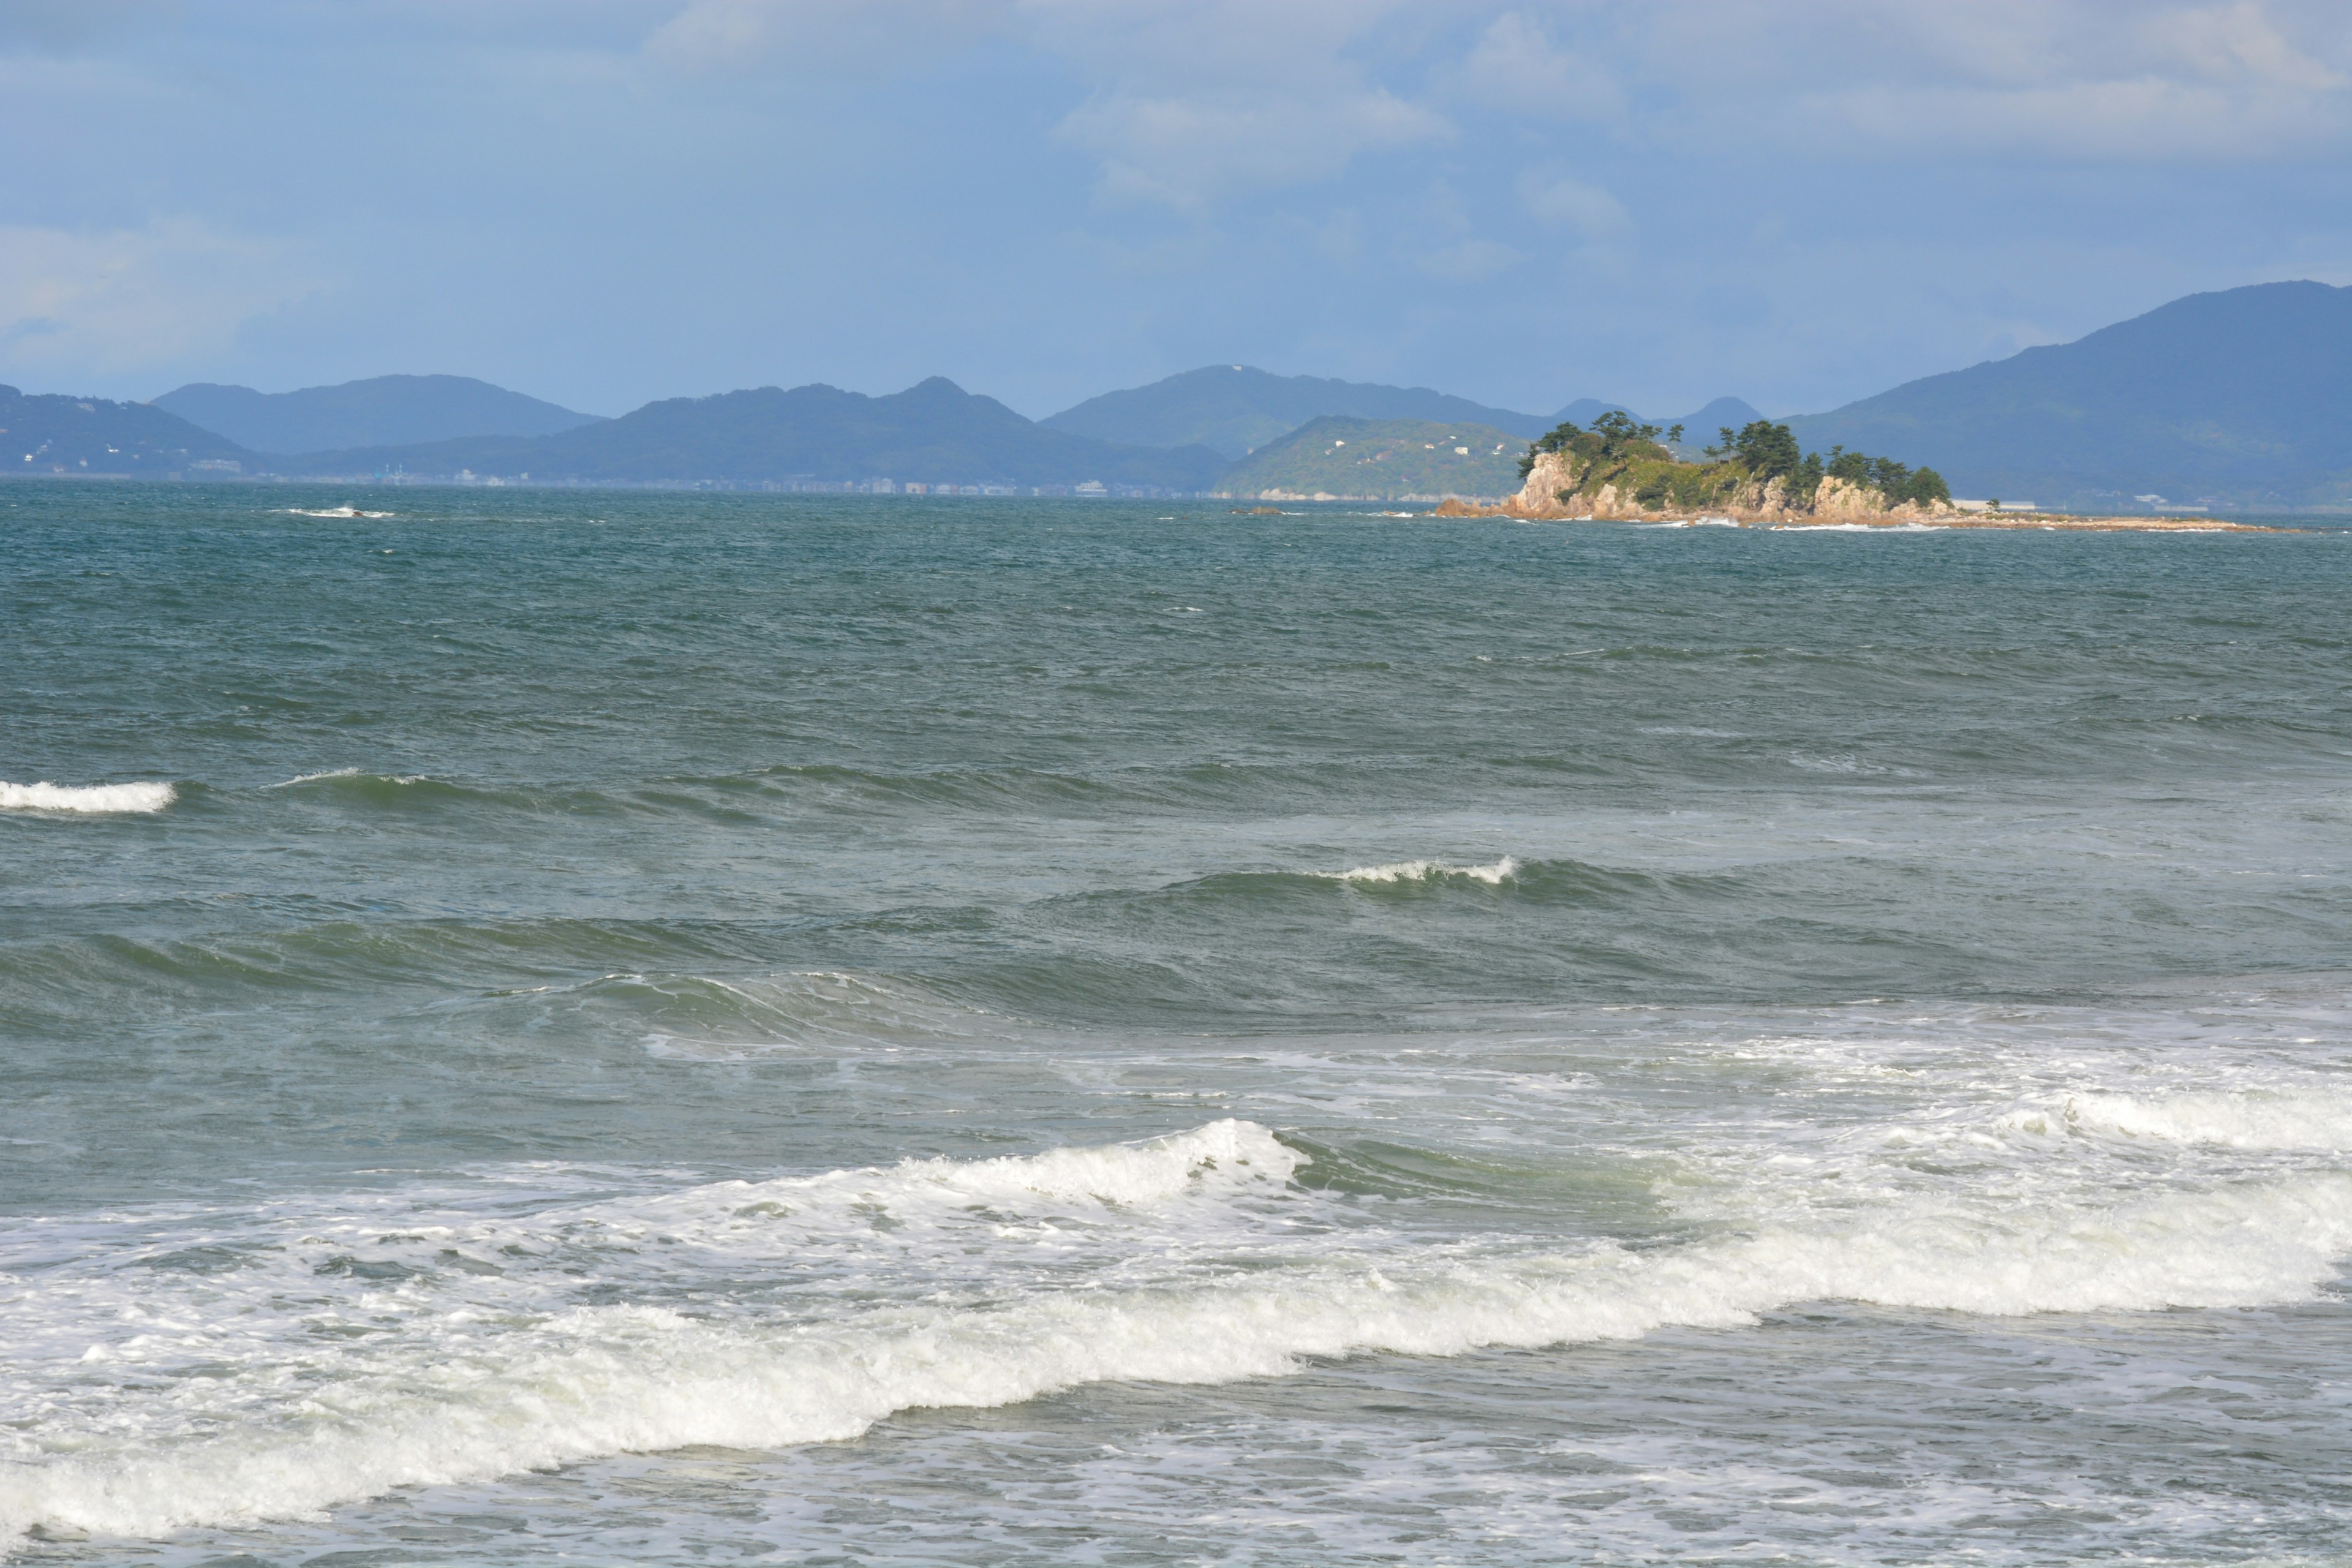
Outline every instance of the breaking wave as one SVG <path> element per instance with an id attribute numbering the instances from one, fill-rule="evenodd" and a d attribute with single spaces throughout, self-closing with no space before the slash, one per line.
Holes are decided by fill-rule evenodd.
<path id="1" fill-rule="evenodd" d="M 171 783 L 151 782 L 81 786 L 60 785 L 46 782 L 20 784 L 0 781 L 0 809 L 84 814 L 146 814 L 163 811 L 176 799 L 176 789 Z"/>
<path id="2" fill-rule="evenodd" d="M 133 1536 L 310 1512 L 399 1487 L 471 1481 L 617 1454 L 707 1445 L 756 1447 L 848 1438 L 910 1407 L 992 1407 L 1108 1380 L 1210 1384 L 1291 1373 L 1307 1358 L 1385 1353 L 1428 1356 L 1637 1338 L 1666 1326 L 1734 1329 L 1801 1301 L 1834 1300 L 1990 1316 L 2254 1305 L 2309 1297 L 2352 1243 L 2352 1176 L 2332 1173 L 2097 1205 L 1925 1200 L 1819 1226 L 1772 1225 L 1671 1247 L 1513 1248 L 1490 1239 L 1415 1244 L 1392 1233 L 1342 1237 L 1326 1249 L 1276 1244 L 1313 1215 L 1262 1213 L 1319 1200 L 1290 1181 L 1305 1159 L 1256 1123 L 1227 1121 L 1151 1142 L 963 1161 L 933 1159 L 767 1182 L 730 1182 L 374 1238 L 413 1247 L 414 1263 L 323 1253 L 344 1243 L 316 1217 L 285 1216 L 313 1233 L 267 1249 L 317 1291 L 362 1289 L 370 1334 L 322 1341 L 305 1328 L 327 1304 L 312 1300 L 226 1376 L 213 1338 L 257 1331 L 228 1314 L 167 1337 L 181 1353 L 216 1369 L 146 1405 L 142 1432 L 119 1400 L 93 1431 L 59 1420 L 13 1440 L 20 1461 L 0 1470 L 0 1542 L 43 1529 Z M 822 1264 L 850 1288 L 743 1310 L 541 1300 L 515 1282 L 539 1253 L 551 1277 L 597 1233 L 624 1256 L 759 1260 L 799 1276 Z M 155 1354 L 156 1336 L 144 1333 L 79 1354 L 82 1363 Z M 1072 1277 L 1058 1259 L 1090 1247 L 1106 1266 Z M 62 1355 L 89 1337 L 80 1328 L 49 1336 Z M 152 1389 L 153 1369 L 133 1366 L 131 1389 Z"/>
<path id="3" fill-rule="evenodd" d="M 1514 857 L 1507 856 L 1486 864 L 1455 865 L 1432 859 L 1417 859 L 1350 868 L 1337 873 L 1313 873 L 1326 879 L 1358 883 L 1390 883 L 1444 880 L 1456 878 L 1496 886 L 1517 876 L 1520 864 Z"/>
<path id="4" fill-rule="evenodd" d="M 2199 1093 L 2145 1098 L 2120 1094 L 2081 1094 L 2070 1097 L 2056 1110 L 2012 1112 L 2011 1123 L 2031 1132 L 2067 1131 L 2252 1150 L 2352 1150 L 2352 1090 L 2296 1093 L 2273 1092 Z"/>

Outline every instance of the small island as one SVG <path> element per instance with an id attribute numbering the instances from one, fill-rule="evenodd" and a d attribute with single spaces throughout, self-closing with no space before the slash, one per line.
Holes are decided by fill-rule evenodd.
<path id="1" fill-rule="evenodd" d="M 1667 521 L 1702 517 L 1746 525 L 1788 528 L 1851 526 L 2264 531 L 2274 530 L 2202 518 L 2089 518 L 1998 510 L 1962 510 L 1936 469 L 1834 447 L 1826 455 L 1803 452 L 1788 426 L 1761 419 L 1718 432 L 1718 441 L 1693 458 L 1682 455 L 1683 427 L 1661 428 L 1612 410 L 1584 427 L 1565 422 L 1530 445 L 1519 460 L 1520 491 L 1491 506 L 1450 500 L 1436 509 L 1439 515 L 1591 521 Z"/>

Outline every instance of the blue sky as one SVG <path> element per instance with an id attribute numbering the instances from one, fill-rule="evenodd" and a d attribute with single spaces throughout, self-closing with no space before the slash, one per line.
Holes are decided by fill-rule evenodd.
<path id="1" fill-rule="evenodd" d="M 1591 395 L 1670 415 L 1731 393 L 1778 414 L 1827 408 L 1904 380 L 2072 337 L 2189 292 L 2295 277 L 2352 283 L 2352 5 L 2288 0 L 2128 5 L 2072 0 L 1393 4 L 1322 0 L 12 0 L 0 13 L 0 378 L 26 389 L 144 397 L 200 378 L 276 390 L 399 371 L 469 374 L 598 414 L 656 397 L 811 380 L 877 394 L 942 374 L 1032 416 L 1205 363 L 1426 385 L 1535 413 Z"/>

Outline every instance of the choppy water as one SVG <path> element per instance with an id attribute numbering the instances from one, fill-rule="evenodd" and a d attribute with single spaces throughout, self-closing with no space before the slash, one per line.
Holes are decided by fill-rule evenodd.
<path id="1" fill-rule="evenodd" d="M 2352 1553 L 2352 536 L 1814 535 L 1315 516 L 1246 520 L 1204 506 L 8 485 L 0 510 L 0 1542 L 33 1563 L 1264 1563 L 2342 1562 Z"/>

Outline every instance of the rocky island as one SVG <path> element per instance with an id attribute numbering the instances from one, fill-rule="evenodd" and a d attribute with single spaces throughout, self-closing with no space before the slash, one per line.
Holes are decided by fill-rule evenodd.
<path id="1" fill-rule="evenodd" d="M 1683 428 L 1662 429 L 1612 410 L 1585 428 L 1565 422 L 1529 446 L 1519 461 L 1520 489 L 1488 513 L 1532 518 L 1650 520 L 1703 515 L 1743 522 L 1916 521 L 1957 515 L 1947 484 L 1935 470 L 1835 448 L 1826 456 L 1804 453 L 1786 426 L 1758 419 L 1737 432 L 1726 427 L 1696 460 L 1679 455 Z"/>
<path id="2" fill-rule="evenodd" d="M 1962 510 L 1936 469 L 1833 447 L 1827 455 L 1803 452 L 1788 426 L 1762 420 L 1718 431 L 1718 442 L 1693 458 L 1681 455 L 1682 427 L 1663 430 L 1612 410 L 1585 427 L 1566 422 L 1530 445 L 1519 461 L 1520 490 L 1494 505 L 1449 500 L 1436 509 L 1441 515 L 1574 520 L 1664 521 L 1701 517 L 1754 526 L 1792 527 L 1931 525 L 1951 527 L 2263 531 L 2252 526 L 2200 518 L 2090 518 Z"/>

